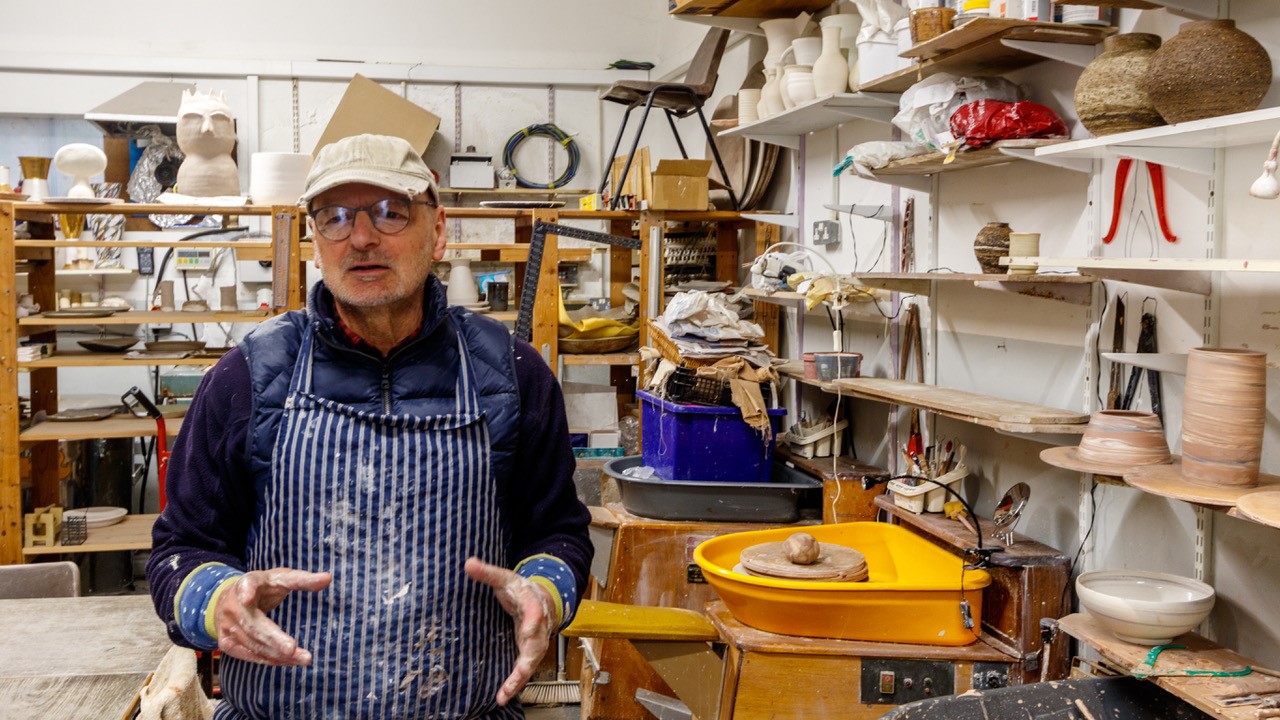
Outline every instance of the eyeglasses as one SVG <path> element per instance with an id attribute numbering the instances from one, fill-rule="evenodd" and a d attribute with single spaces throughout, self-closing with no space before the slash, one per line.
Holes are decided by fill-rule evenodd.
<path id="1" fill-rule="evenodd" d="M 361 211 L 366 212 L 374 228 L 383 234 L 395 234 L 405 229 L 411 221 L 411 205 L 420 204 L 434 207 L 436 203 L 428 201 L 414 201 L 401 197 L 389 197 L 362 208 L 356 208 L 333 205 L 317 209 L 312 214 L 313 221 L 318 234 L 326 240 L 337 242 L 345 240 L 352 234 L 357 216 Z"/>

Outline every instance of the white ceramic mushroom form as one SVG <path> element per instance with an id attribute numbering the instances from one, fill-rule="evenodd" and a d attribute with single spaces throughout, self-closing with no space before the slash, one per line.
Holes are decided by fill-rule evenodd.
<path id="1" fill-rule="evenodd" d="M 54 162 L 59 171 L 73 178 L 73 184 L 67 193 L 68 197 L 79 198 L 95 198 L 89 179 L 104 172 L 107 166 L 107 157 L 103 150 L 93 145 L 82 143 L 71 143 L 60 148 L 55 155 Z"/>

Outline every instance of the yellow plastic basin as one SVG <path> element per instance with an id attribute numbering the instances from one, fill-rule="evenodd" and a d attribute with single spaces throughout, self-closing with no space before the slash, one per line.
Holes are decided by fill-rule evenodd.
<path id="1" fill-rule="evenodd" d="M 707 540 L 695 548 L 694 559 L 733 615 L 744 624 L 764 631 L 797 636 L 951 646 L 969 645 L 979 638 L 983 590 L 992 580 L 984 570 L 963 570 L 962 560 L 901 527 L 885 523 L 856 522 L 804 528 L 820 542 L 850 546 L 865 554 L 869 577 L 865 582 L 815 582 L 764 578 L 733 572 L 743 549 L 760 543 L 782 541 L 797 530 L 789 528 L 734 533 Z M 975 627 L 964 628 L 961 606 L 961 598 L 967 599 Z"/>

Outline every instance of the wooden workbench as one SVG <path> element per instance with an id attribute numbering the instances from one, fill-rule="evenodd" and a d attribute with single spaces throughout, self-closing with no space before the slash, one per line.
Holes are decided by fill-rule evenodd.
<path id="1" fill-rule="evenodd" d="M 0 600 L 0 714 L 6 718 L 56 718 L 60 720 L 97 720 L 120 718 L 148 677 L 172 645 L 148 595 L 16 600 Z"/>

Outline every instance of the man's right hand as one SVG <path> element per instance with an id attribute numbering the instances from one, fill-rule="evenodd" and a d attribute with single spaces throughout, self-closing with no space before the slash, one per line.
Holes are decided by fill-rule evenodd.
<path id="1" fill-rule="evenodd" d="M 221 593 L 214 613 L 220 650 L 228 655 L 244 660 L 272 665 L 309 665 L 312 659 L 311 652 L 300 647 L 295 639 L 284 631 L 265 614 L 277 607 L 289 593 L 298 590 L 314 592 L 326 589 L 333 579 L 329 572 L 315 573 L 285 568 L 274 568 L 269 570 L 247 572 Z"/>

